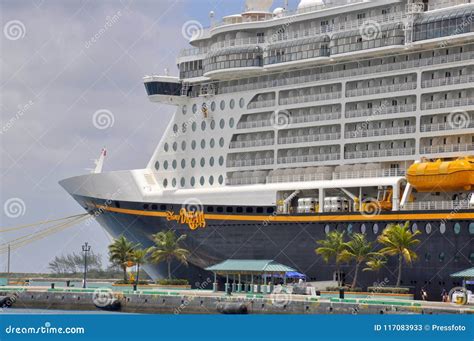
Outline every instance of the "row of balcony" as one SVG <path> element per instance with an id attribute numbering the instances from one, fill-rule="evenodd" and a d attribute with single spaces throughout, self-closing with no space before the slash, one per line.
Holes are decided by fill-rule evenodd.
<path id="1" fill-rule="evenodd" d="M 342 93 L 339 91 L 340 92 L 324 93 L 319 94 L 299 95 L 295 96 L 286 98 L 280 98 L 279 103 L 280 101 L 280 105 L 288 105 L 300 103 L 319 101 L 332 100 L 336 99 L 341 98 Z"/>
<path id="2" fill-rule="evenodd" d="M 433 79 L 422 81 L 422 88 L 426 88 L 452 85 L 463 84 L 467 83 L 474 82 L 474 75 L 461 75 L 459 76 L 445 77 Z"/>
<path id="3" fill-rule="evenodd" d="M 228 160 L 227 162 L 227 166 L 230 167 L 241 167 L 254 166 L 258 166 L 269 165 L 274 163 L 274 159 L 272 158 L 260 158 L 258 159 L 235 160 Z"/>
<path id="4" fill-rule="evenodd" d="M 275 139 L 272 138 L 268 139 L 259 139 L 243 141 L 232 141 L 230 144 L 230 148 L 241 148 L 258 147 L 272 145 L 274 144 L 274 140 Z"/>
<path id="5" fill-rule="evenodd" d="M 433 154 L 442 153 L 461 152 L 474 151 L 474 143 L 469 143 L 471 144 L 451 144 L 432 146 L 422 146 L 421 145 L 420 150 L 422 154 Z"/>
<path id="6" fill-rule="evenodd" d="M 441 100 L 429 102 L 422 102 L 421 105 L 421 109 L 424 110 L 440 109 L 444 108 L 457 107 L 463 106 L 474 105 L 474 98 L 463 98 L 459 99 L 455 99 Z"/>
<path id="7" fill-rule="evenodd" d="M 420 131 L 423 132 L 430 132 L 441 131 L 459 129 L 467 129 L 474 128 L 474 118 L 468 120 L 468 122 L 457 125 L 456 123 L 452 122 L 435 123 L 431 124 L 422 124 L 420 127 Z"/>
<path id="8" fill-rule="evenodd" d="M 338 153 L 331 153 L 329 154 L 306 155 L 296 156 L 292 156 L 278 157 L 278 163 L 281 164 L 299 163 L 312 162 L 319 162 L 330 161 L 339 160 L 340 158 L 340 154 Z"/>
<path id="9" fill-rule="evenodd" d="M 302 143 L 315 142 L 322 141 L 335 140 L 340 139 L 341 135 L 341 133 L 330 133 L 326 134 L 320 134 L 308 135 L 300 136 L 286 137 L 282 137 L 278 138 L 278 144 L 287 144 Z"/>
<path id="10" fill-rule="evenodd" d="M 354 138 L 373 137 L 391 135 L 414 133 L 416 130 L 416 126 L 405 126 L 401 127 L 392 127 L 388 128 L 372 129 L 362 128 L 358 130 L 354 131 L 349 131 L 345 132 L 345 138 Z"/>
<path id="11" fill-rule="evenodd" d="M 347 159 L 374 158 L 377 157 L 393 157 L 400 156 L 415 155 L 415 148 L 393 148 L 395 149 L 377 150 L 356 151 L 350 152 L 346 152 L 344 157 Z"/>
<path id="12" fill-rule="evenodd" d="M 364 96 L 369 95 L 381 94 L 390 92 L 394 92 L 412 90 L 416 89 L 416 82 L 410 82 L 406 83 L 388 85 L 376 86 L 368 88 L 360 88 L 348 90 L 345 92 L 347 93 L 346 97 Z"/>
<path id="13" fill-rule="evenodd" d="M 269 107 L 275 106 L 275 100 L 273 99 L 271 100 L 267 100 L 255 101 L 248 104 L 248 109 L 255 109 Z"/>
<path id="14" fill-rule="evenodd" d="M 389 114 L 412 112 L 416 111 L 416 104 L 414 103 L 412 104 L 405 104 L 393 106 L 381 106 L 377 108 L 356 109 L 352 110 L 346 110 L 345 115 L 346 118 L 353 118 L 369 116 L 373 116 Z"/>
<path id="15" fill-rule="evenodd" d="M 417 210 L 421 211 L 432 210 L 445 210 L 456 211 L 464 209 L 468 209 L 471 208 L 468 201 L 420 201 L 416 202 L 407 203 L 399 209 L 409 211 Z"/>

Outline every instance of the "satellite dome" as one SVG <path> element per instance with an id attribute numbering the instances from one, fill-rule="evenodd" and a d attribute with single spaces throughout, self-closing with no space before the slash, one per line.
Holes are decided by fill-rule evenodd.
<path id="1" fill-rule="evenodd" d="M 301 0 L 298 6 L 298 9 L 303 9 L 311 7 L 319 6 L 323 6 L 325 5 L 325 1 L 323 0 Z"/>
<path id="2" fill-rule="evenodd" d="M 257 11 L 268 12 L 273 3 L 273 0 L 246 0 L 246 10 L 249 11 Z"/>
<path id="3" fill-rule="evenodd" d="M 273 12 L 273 14 L 277 17 L 281 17 L 283 14 L 285 10 L 283 9 L 285 8 L 277 7 L 279 8 L 275 8 Z"/>

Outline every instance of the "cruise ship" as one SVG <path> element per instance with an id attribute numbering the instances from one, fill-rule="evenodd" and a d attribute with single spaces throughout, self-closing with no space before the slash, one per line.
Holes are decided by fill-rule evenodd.
<path id="1" fill-rule="evenodd" d="M 151 234 L 170 229 L 187 236 L 185 245 L 191 252 L 188 266 L 173 264 L 173 276 L 190 279 L 192 284 L 210 275 L 203 269 L 227 259 L 272 259 L 295 268 L 313 281 L 334 280 L 337 275 L 333 264 L 327 264 L 315 254 L 316 242 L 333 230 L 365 234 L 373 242 L 388 224 L 409 222 L 411 231 L 421 231 L 417 262 L 403 270 L 402 283 L 417 293 L 423 286 L 436 297 L 441 291 L 462 284 L 450 278 L 449 274 L 472 266 L 474 259 L 474 7 L 469 0 L 301 0 L 296 8 L 290 8 L 285 1 L 247 0 L 243 12 L 217 20 L 213 11 L 209 15 L 210 27 L 192 21 L 190 47 L 177 56 L 178 78 L 167 74 L 144 76 L 144 84 L 149 101 L 176 107 L 176 111 L 145 169 L 102 172 L 103 153 L 94 172 L 60 181 L 61 186 L 114 237 L 122 235 L 147 247 L 152 245 Z M 379 273 L 365 272 L 359 276 L 358 286 L 363 288 L 384 277 L 388 286 L 396 283 L 396 259 L 390 259 Z M 144 268 L 154 279 L 166 275 L 165 265 L 148 265 Z M 353 265 L 344 265 L 340 279 L 350 283 L 353 274 Z"/>

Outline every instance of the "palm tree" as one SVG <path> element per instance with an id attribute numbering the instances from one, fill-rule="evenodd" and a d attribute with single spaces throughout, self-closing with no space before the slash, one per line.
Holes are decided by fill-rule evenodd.
<path id="1" fill-rule="evenodd" d="M 369 256 L 368 260 L 366 263 L 367 267 L 362 270 L 363 271 L 373 271 L 377 272 L 386 264 L 386 260 L 385 256 L 379 253 L 374 253 L 373 255 Z"/>
<path id="2" fill-rule="evenodd" d="M 338 286 L 342 286 L 342 282 L 340 274 L 340 264 L 343 260 L 342 253 L 345 248 L 344 237 L 344 232 L 332 231 L 327 234 L 326 239 L 317 241 L 317 244 L 321 246 L 315 249 L 316 254 L 321 255 L 325 262 L 327 263 L 334 259 L 336 264 L 336 269 L 338 280 Z"/>
<path id="3" fill-rule="evenodd" d="M 168 266 L 168 279 L 171 279 L 171 260 L 176 259 L 182 263 L 182 264 L 187 265 L 187 258 L 189 254 L 188 250 L 180 246 L 180 244 L 186 237 L 186 235 L 182 235 L 177 238 L 173 230 L 168 231 L 163 231 L 153 235 L 153 240 L 156 246 L 149 248 L 150 258 L 152 262 L 157 263 L 161 262 L 166 261 Z"/>
<path id="4" fill-rule="evenodd" d="M 136 246 L 132 242 L 128 241 L 123 235 L 116 239 L 115 239 L 113 243 L 109 245 L 108 250 L 109 248 L 109 258 L 111 262 L 115 265 L 120 266 L 123 271 L 124 281 L 127 282 L 127 272 L 126 274 L 127 264 L 131 261 L 133 261 L 133 252 Z"/>
<path id="5" fill-rule="evenodd" d="M 345 261 L 355 260 L 355 268 L 353 280 L 351 286 L 353 288 L 355 288 L 357 283 L 357 279 L 359 272 L 360 265 L 364 262 L 368 260 L 370 256 L 374 255 L 373 248 L 373 244 L 367 240 L 365 235 L 361 233 L 354 233 L 351 237 L 350 241 L 346 242 L 343 250 L 341 254 L 341 259 Z"/>
<path id="6" fill-rule="evenodd" d="M 139 283 L 139 277 L 140 265 L 141 265 L 145 264 L 148 253 L 148 250 L 146 249 L 137 249 L 133 251 L 133 256 L 132 254 L 133 260 L 137 266 L 136 285 L 140 284 Z"/>
<path id="7" fill-rule="evenodd" d="M 385 246 L 380 251 L 381 254 L 392 256 L 398 256 L 398 274 L 396 287 L 400 286 L 403 260 L 408 264 L 410 264 L 417 259 L 417 255 L 412 249 L 421 242 L 415 237 L 422 232 L 418 231 L 418 230 L 412 233 L 409 229 L 409 222 L 407 222 L 403 225 L 399 224 L 390 225 L 384 229 L 382 233 L 378 238 L 378 242 Z"/>

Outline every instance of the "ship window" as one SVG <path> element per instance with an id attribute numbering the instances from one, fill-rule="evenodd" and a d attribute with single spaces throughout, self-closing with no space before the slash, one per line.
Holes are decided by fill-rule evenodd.
<path id="1" fill-rule="evenodd" d="M 182 187 L 186 186 L 185 185 L 185 180 L 183 176 L 180 181 L 181 188 Z"/>
<path id="2" fill-rule="evenodd" d="M 205 131 L 206 127 L 206 122 L 204 121 L 202 121 L 201 126 L 201 130 L 204 131 Z"/>
<path id="3" fill-rule="evenodd" d="M 176 169 L 177 165 L 177 161 L 175 159 L 174 161 L 173 159 L 172 164 L 173 169 Z"/>
<path id="4" fill-rule="evenodd" d="M 221 119 L 219 123 L 220 128 L 223 129 L 225 125 L 225 123 L 224 119 Z"/>
<path id="5" fill-rule="evenodd" d="M 168 185 L 168 181 L 169 180 L 165 179 L 163 181 L 163 186 L 165 189 Z"/>
<path id="6" fill-rule="evenodd" d="M 472 252 L 469 257 L 471 263 L 474 263 L 474 252 Z"/>
<path id="7" fill-rule="evenodd" d="M 221 156 L 219 158 L 219 165 L 222 166 L 224 162 L 224 158 L 225 157 Z"/>
<path id="8" fill-rule="evenodd" d="M 237 213 L 242 213 L 243 212 L 243 208 L 241 207 L 237 207 L 236 210 Z"/>
<path id="9" fill-rule="evenodd" d="M 192 125 L 192 131 L 195 132 L 197 127 L 197 126 L 196 122 L 193 122 Z"/>
<path id="10" fill-rule="evenodd" d="M 201 158 L 200 161 L 201 168 L 202 167 L 206 166 L 205 165 L 205 158 Z"/>
<path id="11" fill-rule="evenodd" d="M 174 142 L 173 145 L 173 147 L 172 147 L 174 151 L 177 151 L 178 146 L 177 148 L 177 142 Z"/>
<path id="12" fill-rule="evenodd" d="M 233 128 L 234 124 L 234 119 L 232 118 L 230 118 L 229 123 L 229 127 L 232 128 Z"/>
<path id="13" fill-rule="evenodd" d="M 220 148 L 221 147 L 225 146 L 224 145 L 224 138 L 221 137 L 219 141 Z"/>
<path id="14" fill-rule="evenodd" d="M 165 142 L 164 147 L 165 152 L 168 152 L 169 148 L 169 146 L 167 142 L 166 144 Z"/>
<path id="15" fill-rule="evenodd" d="M 186 149 L 186 142 L 184 141 L 182 141 L 181 148 L 184 152 Z"/>
<path id="16" fill-rule="evenodd" d="M 446 225 L 444 222 L 440 224 L 440 233 L 443 234 L 446 232 Z"/>
<path id="17" fill-rule="evenodd" d="M 190 183 L 193 188 L 195 185 L 195 178 L 193 177 L 190 178 Z"/>
<path id="18" fill-rule="evenodd" d="M 194 139 L 191 143 L 191 147 L 194 151 L 196 147 L 196 142 Z"/>
<path id="19" fill-rule="evenodd" d="M 166 205 L 162 205 L 164 204 L 160 205 L 160 210 L 165 211 L 166 209 Z"/>
<path id="20" fill-rule="evenodd" d="M 144 204 L 143 207 L 144 210 L 148 210 L 149 206 L 148 204 Z"/>
<path id="21" fill-rule="evenodd" d="M 324 228 L 325 235 L 326 233 L 327 235 L 330 231 L 330 227 L 327 223 Z"/>
<path id="22" fill-rule="evenodd" d="M 215 122 L 213 119 L 210 124 L 211 131 L 212 130 L 216 129 L 215 128 Z"/>
<path id="23" fill-rule="evenodd" d="M 432 231 L 432 227 L 430 223 L 427 223 L 425 227 L 425 230 L 426 234 L 430 234 Z"/>
<path id="24" fill-rule="evenodd" d="M 196 162 L 194 158 L 192 158 L 191 161 L 191 167 L 194 168 L 196 164 Z"/>
<path id="25" fill-rule="evenodd" d="M 168 169 L 168 161 L 165 160 L 163 164 L 165 170 Z"/>
<path id="26" fill-rule="evenodd" d="M 187 112 L 187 106 L 185 105 L 183 105 L 182 110 L 183 115 L 185 115 Z"/>
<path id="27" fill-rule="evenodd" d="M 224 211 L 222 206 L 218 206 L 217 208 L 217 212 L 220 213 L 222 213 Z"/>
<path id="28" fill-rule="evenodd" d="M 416 223 L 415 222 L 412 226 L 411 231 L 412 229 L 412 233 L 416 233 L 414 232 L 418 231 L 418 227 Z"/>
<path id="29" fill-rule="evenodd" d="M 156 161 L 155 164 L 155 169 L 158 170 L 159 170 L 160 163 L 158 162 L 160 161 Z"/>
<path id="30" fill-rule="evenodd" d="M 470 223 L 469 226 L 469 234 L 474 234 L 474 223 Z"/>
<path id="31" fill-rule="evenodd" d="M 214 212 L 214 207 L 212 206 L 208 206 L 207 208 L 207 212 L 212 212 L 210 213 Z"/>
<path id="32" fill-rule="evenodd" d="M 195 114 L 197 111 L 197 104 L 193 104 L 192 108 L 192 112 Z"/>
<path id="33" fill-rule="evenodd" d="M 209 164 L 211 167 L 214 166 L 214 157 L 211 157 L 209 160 Z"/>
<path id="34" fill-rule="evenodd" d="M 272 207 L 268 207 L 267 210 L 266 210 L 268 214 L 273 214 L 274 210 L 274 208 Z"/>
<path id="35" fill-rule="evenodd" d="M 182 159 L 181 162 L 181 168 L 183 168 L 184 170 L 186 163 L 185 159 Z"/>
<path id="36" fill-rule="evenodd" d="M 203 186 L 205 182 L 205 179 L 202 175 L 200 178 L 200 182 L 201 186 Z"/>
<path id="37" fill-rule="evenodd" d="M 230 108 L 230 109 L 234 109 L 235 105 L 235 100 L 233 99 L 231 99 L 229 104 Z"/>
<path id="38" fill-rule="evenodd" d="M 366 225 L 364 224 L 363 223 L 360 227 L 360 232 L 363 234 L 367 233 L 366 232 Z"/>
<path id="39" fill-rule="evenodd" d="M 430 253 L 426 253 L 425 256 L 425 261 L 428 262 L 429 262 L 431 258 L 431 254 Z"/>
<path id="40" fill-rule="evenodd" d="M 215 111 L 216 107 L 216 104 L 214 100 L 211 104 L 211 111 Z"/>
<path id="41" fill-rule="evenodd" d="M 439 261 L 442 262 L 445 260 L 445 253 L 443 252 L 442 251 L 439 255 Z"/>
<path id="42" fill-rule="evenodd" d="M 202 149 L 204 149 L 206 144 L 205 139 L 202 139 L 200 144 Z"/>
<path id="43" fill-rule="evenodd" d="M 453 230 L 455 234 L 459 234 L 461 230 L 461 225 L 458 223 L 456 223 L 453 228 Z"/>
<path id="44" fill-rule="evenodd" d="M 210 143 L 210 147 L 213 148 L 214 148 L 215 144 L 215 142 L 214 138 L 211 138 Z"/>
<path id="45" fill-rule="evenodd" d="M 372 228 L 372 230 L 374 234 L 378 234 L 379 228 L 378 224 L 374 224 Z"/>
<path id="46" fill-rule="evenodd" d="M 187 128 L 187 124 L 185 121 L 182 125 L 182 132 L 185 133 L 186 133 Z"/>
<path id="47" fill-rule="evenodd" d="M 226 207 L 226 212 L 228 213 L 232 213 L 233 211 L 233 207 L 228 207 L 230 206 Z"/>
<path id="48" fill-rule="evenodd" d="M 224 179 L 222 175 L 221 174 L 218 179 L 219 184 L 221 184 L 222 186 Z"/>
<path id="49" fill-rule="evenodd" d="M 158 208 L 156 204 L 152 204 L 151 209 L 153 210 L 157 210 L 157 208 Z"/>
<path id="50" fill-rule="evenodd" d="M 173 178 L 172 181 L 172 187 L 176 187 L 177 183 L 177 182 L 176 178 Z"/>
<path id="51" fill-rule="evenodd" d="M 246 213 L 253 213 L 253 207 L 246 207 Z"/>
<path id="52" fill-rule="evenodd" d="M 178 125 L 176 124 L 174 124 L 173 128 L 173 132 L 176 133 L 178 132 Z"/>
<path id="53" fill-rule="evenodd" d="M 214 177 L 211 175 L 209 178 L 209 184 L 212 185 L 214 184 Z"/>
<path id="54" fill-rule="evenodd" d="M 240 98 L 239 103 L 240 108 L 243 108 L 245 104 L 244 98 Z"/>
<path id="55" fill-rule="evenodd" d="M 223 100 L 221 100 L 220 105 L 220 109 L 223 110 L 225 109 L 225 101 Z"/>
<path id="56" fill-rule="evenodd" d="M 257 207 L 256 211 L 258 212 L 256 213 L 263 213 L 263 208 L 261 207 Z"/>

